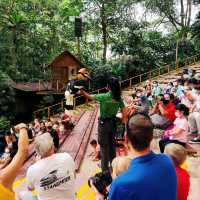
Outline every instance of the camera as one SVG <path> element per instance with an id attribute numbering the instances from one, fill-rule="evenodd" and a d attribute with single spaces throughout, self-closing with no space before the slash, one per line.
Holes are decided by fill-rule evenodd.
<path id="1" fill-rule="evenodd" d="M 91 188 L 91 184 L 89 183 L 93 182 L 92 183 L 96 189 L 97 189 L 100 194 L 104 195 L 105 199 L 107 196 L 107 190 L 106 188 L 111 184 L 112 180 L 112 178 L 109 170 L 106 171 L 95 174 L 96 175 L 88 179 L 88 184 Z"/>

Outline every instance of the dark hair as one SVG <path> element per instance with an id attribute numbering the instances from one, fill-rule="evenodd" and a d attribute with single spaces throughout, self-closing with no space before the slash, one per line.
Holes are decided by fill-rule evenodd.
<path id="1" fill-rule="evenodd" d="M 121 99 L 121 89 L 118 79 L 114 77 L 111 77 L 108 81 L 108 85 L 110 90 L 111 90 L 113 97 L 116 101 L 120 101 Z"/>
<path id="2" fill-rule="evenodd" d="M 185 81 L 186 80 L 180 79 L 178 79 L 177 82 L 181 85 L 183 86 Z"/>
<path id="3" fill-rule="evenodd" d="M 97 143 L 97 142 L 94 138 L 90 143 L 90 145 L 96 145 Z"/>
<path id="4" fill-rule="evenodd" d="M 10 131 L 6 131 L 5 136 L 11 136 L 12 135 Z"/>
<path id="5" fill-rule="evenodd" d="M 129 139 L 131 143 L 133 148 L 138 151 L 142 151 L 149 147 L 152 139 L 153 139 L 153 124 L 149 116 L 145 114 L 141 113 L 138 113 L 129 118 L 127 125 L 127 131 L 128 139 Z"/>
<path id="6" fill-rule="evenodd" d="M 195 78 L 191 78 L 189 81 L 189 83 L 193 84 L 197 84 L 197 79 Z"/>
<path id="7" fill-rule="evenodd" d="M 190 115 L 189 114 L 189 108 L 183 104 L 179 104 L 176 106 L 176 110 L 183 111 L 183 114 L 186 116 Z"/>

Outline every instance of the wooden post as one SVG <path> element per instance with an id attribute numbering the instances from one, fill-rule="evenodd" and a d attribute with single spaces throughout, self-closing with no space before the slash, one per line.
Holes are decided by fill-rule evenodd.
<path id="1" fill-rule="evenodd" d="M 48 107 L 48 119 L 50 119 L 50 115 L 51 115 L 50 111 L 50 107 Z"/>
<path id="2" fill-rule="evenodd" d="M 129 86 L 131 87 L 132 85 L 132 79 L 131 77 Z"/>
<path id="3" fill-rule="evenodd" d="M 41 80 L 39 80 L 39 91 L 41 91 Z"/>
<path id="4" fill-rule="evenodd" d="M 170 71 L 170 65 L 168 65 L 168 75 Z"/>
<path id="5" fill-rule="evenodd" d="M 142 81 L 142 75 L 140 75 L 140 84 Z"/>
<path id="6" fill-rule="evenodd" d="M 76 108 L 76 98 L 73 98 L 73 110 L 77 109 Z"/>
<path id="7" fill-rule="evenodd" d="M 149 78 L 151 81 L 152 76 L 151 72 L 152 73 L 150 70 L 149 74 Z"/>
<path id="8" fill-rule="evenodd" d="M 59 83 L 57 79 L 56 84 L 57 93 L 59 90 Z"/>

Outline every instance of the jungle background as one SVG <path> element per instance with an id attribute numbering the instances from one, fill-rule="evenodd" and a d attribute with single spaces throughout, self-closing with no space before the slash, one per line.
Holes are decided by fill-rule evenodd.
<path id="1" fill-rule="evenodd" d="M 41 79 L 48 80 L 49 76 L 48 64 L 56 56 L 66 49 L 77 56 L 77 43 L 74 31 L 74 19 L 77 15 L 83 19 L 83 31 L 81 39 L 81 43 L 80 60 L 91 69 L 93 81 L 93 88 L 99 88 L 105 85 L 106 77 L 113 75 L 117 76 L 121 80 L 179 60 L 180 61 L 186 57 L 200 53 L 200 0 L 89 0 L 1 0 L 0 3 L 0 127 L 8 126 L 15 116 L 12 108 L 15 103 L 15 92 L 11 85 L 12 81 L 19 82 L 34 82 Z M 52 97 L 47 97 L 40 103 L 43 105 L 53 103 Z"/>

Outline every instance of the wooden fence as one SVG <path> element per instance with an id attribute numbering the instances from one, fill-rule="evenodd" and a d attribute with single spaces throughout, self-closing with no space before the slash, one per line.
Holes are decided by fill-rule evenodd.
<path id="1" fill-rule="evenodd" d="M 182 62 L 176 63 L 169 65 L 164 66 L 148 72 L 135 76 L 125 80 L 120 81 L 120 85 L 122 88 L 126 88 L 131 87 L 135 85 L 136 86 L 147 80 L 151 80 L 153 78 L 159 77 L 159 76 L 164 74 L 168 74 L 180 68 L 186 67 L 186 66 L 194 64 L 200 60 L 200 55 L 195 55 L 191 57 L 188 57 L 184 60 Z M 33 116 L 34 114 L 34 118 L 38 118 L 37 117 L 41 118 L 42 116 L 46 116 L 49 118 L 54 115 L 64 110 L 65 99 L 64 98 L 61 102 L 38 110 L 34 111 Z M 74 98 L 74 109 L 76 109 L 77 103 L 84 96 L 78 96 Z M 91 94 L 98 94 L 106 90 L 106 88 L 104 87 L 91 92 Z"/>

